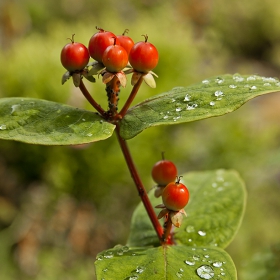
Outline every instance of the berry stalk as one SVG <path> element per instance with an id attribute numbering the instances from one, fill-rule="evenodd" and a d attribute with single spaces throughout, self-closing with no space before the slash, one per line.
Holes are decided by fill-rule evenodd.
<path id="1" fill-rule="evenodd" d="M 128 146 L 126 142 L 120 135 L 120 130 L 118 122 L 116 125 L 116 132 L 118 140 L 124 156 L 131 175 L 133 179 L 144 206 L 152 223 L 155 230 L 160 241 L 162 241 L 163 230 L 157 218 L 156 214 L 147 194 L 147 193 L 144 187 L 137 171 L 129 150 Z"/>
<path id="2" fill-rule="evenodd" d="M 134 86 L 130 94 L 130 95 L 127 100 L 120 112 L 119 115 L 123 118 L 126 113 L 131 104 L 135 97 L 143 81 L 143 75 L 141 75 L 137 82 Z"/>
<path id="3" fill-rule="evenodd" d="M 106 113 L 102 108 L 93 98 L 88 91 L 83 82 L 81 78 L 80 82 L 79 87 L 81 91 L 90 104 L 104 117 Z"/>

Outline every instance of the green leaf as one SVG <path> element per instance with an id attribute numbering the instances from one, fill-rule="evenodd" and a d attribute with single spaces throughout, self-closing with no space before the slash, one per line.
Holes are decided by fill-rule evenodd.
<path id="1" fill-rule="evenodd" d="M 182 182 L 187 186 L 190 192 L 190 200 L 188 204 L 185 208 L 187 215 L 183 220 L 181 227 L 174 229 L 174 239 L 177 244 L 182 244 L 190 246 L 211 246 L 225 248 L 231 241 L 239 228 L 244 214 L 246 194 L 244 184 L 240 177 L 235 171 L 229 170 L 215 170 L 217 171 L 194 172 L 183 174 Z M 157 236 L 141 202 L 133 213 L 130 235 L 128 241 L 128 246 L 146 246 L 158 244 Z M 161 203 L 161 198 L 155 198 L 152 190 L 149 194 L 151 201 L 154 206 Z M 156 209 L 157 213 L 161 210 Z"/>
<path id="2" fill-rule="evenodd" d="M 117 245 L 114 249 L 107 250 L 99 254 L 95 263 L 97 279 L 134 280 L 147 279 L 151 280 L 178 279 L 223 279 L 232 280 L 237 279 L 236 270 L 234 265 L 229 255 L 223 249 L 207 247 L 199 248 L 183 246 L 162 246 L 154 248 L 129 248 L 126 246 Z"/>
<path id="3" fill-rule="evenodd" d="M 120 123 L 121 124 L 120 131 L 121 135 L 124 139 L 128 139 L 132 138 L 147 128 L 154 126 L 175 124 L 189 122 L 222 115 L 233 111 L 237 109 L 249 100 L 260 95 L 268 93 L 275 92 L 280 90 L 280 84 L 279 79 L 262 77 L 254 75 L 252 76 L 243 76 L 236 74 L 234 75 L 224 75 L 205 80 L 200 83 L 187 87 L 178 87 L 162 94 L 156 95 L 151 98 L 144 101 L 129 109 L 127 113 Z"/>
<path id="4" fill-rule="evenodd" d="M 34 144 L 49 145 L 68 145 L 88 143 L 105 139 L 112 135 L 115 126 L 105 121 L 96 113 L 53 102 L 38 99 L 24 98 L 5 98 L 0 100 L 0 139 L 13 140 Z"/>

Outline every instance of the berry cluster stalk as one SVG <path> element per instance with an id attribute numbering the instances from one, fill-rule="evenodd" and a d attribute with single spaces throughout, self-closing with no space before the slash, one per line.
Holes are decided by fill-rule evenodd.
<path id="1" fill-rule="evenodd" d="M 163 232 L 163 230 L 156 215 L 153 207 L 150 201 L 146 191 L 143 185 L 135 166 L 128 147 L 126 142 L 120 135 L 119 129 L 119 125 L 117 122 L 116 127 L 116 134 L 121 148 L 124 156 L 131 175 L 137 188 L 140 197 L 151 221 L 159 239 L 160 240 L 162 240 Z"/>

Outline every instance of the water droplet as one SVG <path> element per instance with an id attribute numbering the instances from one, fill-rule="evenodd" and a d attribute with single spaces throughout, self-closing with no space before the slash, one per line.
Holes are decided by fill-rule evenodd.
<path id="1" fill-rule="evenodd" d="M 97 258 L 97 260 L 101 261 L 102 259 L 103 261 L 103 255 L 98 255 Z"/>
<path id="2" fill-rule="evenodd" d="M 121 256 L 122 254 L 123 256 L 123 252 L 124 253 L 122 249 L 120 249 L 117 251 L 117 255 Z"/>
<path id="3" fill-rule="evenodd" d="M 84 117 L 82 120 L 83 121 L 85 121 Z M 100 122 L 101 122 L 101 121 L 100 120 Z"/>
<path id="4" fill-rule="evenodd" d="M 14 104 L 16 105 L 12 105 L 11 108 L 12 109 L 11 113 L 13 116 L 16 112 L 17 111 L 20 109 L 21 105 L 19 104 Z"/>
<path id="5" fill-rule="evenodd" d="M 200 257 L 199 255 L 193 255 L 193 259 L 197 261 L 201 258 Z"/>
<path id="6" fill-rule="evenodd" d="M 186 94 L 184 100 L 182 101 L 186 101 L 184 102 L 189 101 L 190 101 L 191 96 L 188 94 Z"/>
<path id="7" fill-rule="evenodd" d="M 6 130 L 7 128 L 5 124 L 1 124 L 3 125 L 0 125 L 0 130 Z"/>
<path id="8" fill-rule="evenodd" d="M 232 84 L 228 86 L 230 87 L 229 88 L 233 89 L 237 88 L 237 86 L 233 84 Z"/>
<path id="9" fill-rule="evenodd" d="M 101 125 L 104 121 L 102 120 L 101 120 L 99 121 Z M 85 121 L 85 120 L 84 119 L 84 121 Z"/>
<path id="10" fill-rule="evenodd" d="M 205 258 L 209 258 L 211 256 L 207 255 L 204 255 Z"/>
<path id="11" fill-rule="evenodd" d="M 171 99 L 171 103 L 173 103 L 177 101 L 175 100 L 177 99 L 173 98 Z"/>
<path id="12" fill-rule="evenodd" d="M 244 78 L 240 76 L 236 75 L 237 76 L 233 76 L 233 79 L 237 82 L 243 82 L 244 80 Z"/>
<path id="13" fill-rule="evenodd" d="M 109 270 L 106 268 L 102 270 L 104 271 L 102 272 L 107 272 Z"/>
<path id="14" fill-rule="evenodd" d="M 141 266 L 137 266 L 136 270 L 137 271 L 135 272 L 140 274 L 144 272 L 145 268 L 146 267 Z"/>
<path id="15" fill-rule="evenodd" d="M 271 86 L 271 84 L 269 83 L 264 83 L 264 86 Z"/>
<path id="16" fill-rule="evenodd" d="M 104 254 L 104 258 L 109 259 L 114 257 L 114 255 L 112 251 L 106 251 Z"/>
<path id="17" fill-rule="evenodd" d="M 176 275 L 178 278 L 182 278 L 183 276 L 183 272 L 182 274 L 181 268 L 176 274 Z"/>
<path id="18" fill-rule="evenodd" d="M 278 82 L 274 84 L 277 86 L 280 87 L 280 82 Z"/>
<path id="19" fill-rule="evenodd" d="M 195 261 L 185 260 L 184 262 L 188 265 L 192 266 L 195 265 Z"/>
<path id="20" fill-rule="evenodd" d="M 130 275 L 129 280 L 137 280 L 138 278 L 138 276 L 136 275 L 132 276 L 131 277 Z"/>
<path id="21" fill-rule="evenodd" d="M 207 85 L 211 82 L 208 80 L 203 80 L 202 83 L 206 85 Z"/>
<path id="22" fill-rule="evenodd" d="M 178 112 L 182 111 L 182 109 L 183 108 L 179 107 L 175 109 L 177 113 Z"/>
<path id="23" fill-rule="evenodd" d="M 199 233 L 198 234 L 201 236 L 206 236 L 206 232 L 205 232 L 201 230 L 197 232 Z"/>
<path id="24" fill-rule="evenodd" d="M 250 89 L 252 90 L 256 90 L 257 88 L 257 86 L 251 86 Z"/>
<path id="25" fill-rule="evenodd" d="M 166 115 L 162 118 L 164 119 L 168 119 L 168 117 L 170 116 Z"/>
<path id="26" fill-rule="evenodd" d="M 247 81 L 255 81 L 256 79 L 256 77 L 254 76 L 249 76 L 248 78 L 247 76 Z"/>
<path id="27" fill-rule="evenodd" d="M 218 261 L 214 262 L 212 265 L 215 267 L 220 267 L 224 264 L 222 262 Z"/>
<path id="28" fill-rule="evenodd" d="M 214 95 L 217 97 L 221 97 L 225 95 L 224 94 L 222 91 L 215 91 Z"/>
<path id="29" fill-rule="evenodd" d="M 188 233 L 195 232 L 195 230 L 194 226 L 190 225 L 188 226 L 187 226 L 186 230 Z"/>
<path id="30" fill-rule="evenodd" d="M 94 134 L 91 133 L 88 133 L 87 136 L 90 137 Z"/>
<path id="31" fill-rule="evenodd" d="M 111 134 L 110 130 L 109 129 L 105 129 L 104 131 L 103 129 L 103 133 L 107 134 L 107 135 Z"/>
<path id="32" fill-rule="evenodd" d="M 128 252 L 129 251 L 129 247 L 125 245 L 125 246 L 122 247 L 123 252 Z"/>
<path id="33" fill-rule="evenodd" d="M 215 274 L 211 266 L 205 265 L 201 266 L 196 270 L 198 276 L 203 279 L 209 279 L 213 278 Z"/>
<path id="34" fill-rule="evenodd" d="M 215 104 L 214 100 L 213 102 L 212 100 L 209 104 L 211 105 L 209 106 L 214 106 Z"/>
<path id="35" fill-rule="evenodd" d="M 198 105 L 194 103 L 195 104 L 189 105 L 188 104 L 186 109 L 188 110 L 192 110 L 195 109 Z"/>
<path id="36" fill-rule="evenodd" d="M 217 84 L 221 84 L 225 81 L 223 79 L 219 78 L 217 78 L 216 81 Z"/>

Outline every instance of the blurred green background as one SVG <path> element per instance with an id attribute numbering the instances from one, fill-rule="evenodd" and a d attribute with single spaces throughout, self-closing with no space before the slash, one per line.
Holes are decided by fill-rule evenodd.
<path id="1" fill-rule="evenodd" d="M 61 77 L 65 71 L 60 63 L 60 51 L 74 32 L 75 40 L 87 45 L 90 38 L 96 31 L 95 26 L 120 34 L 127 28 L 135 42 L 142 40 L 141 34 L 148 34 L 150 42 L 157 46 L 160 56 L 160 61 L 155 71 L 159 76 L 156 90 L 143 85 L 134 103 L 177 86 L 186 86 L 212 76 L 226 73 L 257 74 L 266 76 L 279 77 L 280 63 L 280 2 L 276 0 L 259 1 L 187 0 L 161 1 L 135 0 L 131 1 L 47 0 L 0 0 L 0 97 L 24 96 L 45 99 L 90 109 L 78 90 L 69 82 L 62 86 Z M 131 215 L 139 199 L 114 135 L 107 140 L 80 147 L 54 147 L 36 146 L 0 140 L 0 279 L 94 279 L 93 263 L 98 252 L 120 243 L 125 244 L 129 229 Z M 235 239 L 227 249 L 236 263 L 240 280 L 279 279 L 280 263 L 279 251 L 280 231 L 280 125 L 280 93 L 260 97 L 251 101 L 235 112 L 224 116 L 183 125 L 157 127 L 147 130 L 128 142 L 139 172 L 148 190 L 153 187 L 150 172 L 153 165 L 161 156 L 161 151 L 177 165 L 180 173 L 189 171 L 222 168 L 236 169 L 244 179 L 248 192 L 247 209 L 243 223 Z M 103 85 L 99 79 L 96 84 L 86 84 L 97 101 L 106 108 L 106 95 Z M 126 99 L 131 86 L 121 91 L 121 102 Z"/>

